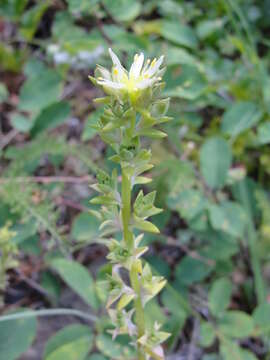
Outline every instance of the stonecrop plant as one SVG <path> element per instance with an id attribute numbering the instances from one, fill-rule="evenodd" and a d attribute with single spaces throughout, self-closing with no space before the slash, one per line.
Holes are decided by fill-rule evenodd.
<path id="1" fill-rule="evenodd" d="M 169 121 L 170 117 L 166 116 L 169 105 L 169 99 L 161 99 L 160 95 L 163 88 L 162 76 L 165 70 L 163 66 L 164 56 L 156 59 L 144 61 L 144 54 L 136 54 L 129 71 L 125 69 L 113 51 L 108 49 L 113 63 L 111 71 L 97 65 L 95 76 L 90 78 L 94 84 L 102 87 L 107 96 L 95 100 L 105 105 L 103 114 L 95 126 L 104 142 L 110 145 L 116 153 L 108 159 L 117 164 L 111 175 L 101 170 L 97 175 L 97 184 L 92 186 L 100 195 L 92 199 L 92 203 L 101 205 L 101 210 L 95 213 L 101 220 L 101 238 L 106 244 L 109 250 L 108 258 L 112 265 L 112 273 L 105 282 L 109 292 L 107 306 L 109 315 L 114 326 L 112 333 L 113 338 L 120 334 L 128 334 L 131 338 L 139 360 L 150 359 L 161 360 L 165 358 L 162 344 L 170 335 L 160 330 L 160 324 L 154 322 L 150 325 L 145 320 L 145 305 L 162 290 L 167 281 L 162 277 L 153 275 L 150 266 L 141 256 L 149 249 L 142 245 L 143 232 L 158 233 L 158 228 L 150 222 L 148 218 L 161 212 L 154 204 L 156 195 L 155 191 L 145 194 L 141 189 L 136 196 L 132 196 L 135 185 L 143 185 L 151 182 L 151 178 L 141 175 L 154 167 L 151 163 L 151 149 L 142 147 L 140 140 L 144 137 L 159 139 L 165 137 L 165 133 L 155 127 Z M 120 164 L 121 177 L 117 170 Z M 115 234 L 121 233 L 120 240 Z M 118 180 L 121 179 L 121 190 Z"/>

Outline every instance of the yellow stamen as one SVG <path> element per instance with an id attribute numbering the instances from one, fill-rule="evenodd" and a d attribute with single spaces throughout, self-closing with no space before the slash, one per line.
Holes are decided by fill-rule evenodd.
<path id="1" fill-rule="evenodd" d="M 134 58 L 135 62 L 138 58 L 138 54 L 135 54 Z"/>
<path id="2" fill-rule="evenodd" d="M 113 71 L 114 75 L 118 75 L 118 69 L 114 68 Z"/>
<path id="3" fill-rule="evenodd" d="M 157 60 L 158 59 L 154 58 L 150 66 L 153 67 L 154 67 L 155 64 Z"/>
<path id="4" fill-rule="evenodd" d="M 145 74 L 144 77 L 145 79 L 149 78 L 149 74 Z"/>
<path id="5" fill-rule="evenodd" d="M 147 59 L 146 63 L 149 64 L 150 63 L 150 59 Z"/>
<path id="6" fill-rule="evenodd" d="M 98 80 L 102 80 L 104 79 L 100 76 L 99 75 Z"/>

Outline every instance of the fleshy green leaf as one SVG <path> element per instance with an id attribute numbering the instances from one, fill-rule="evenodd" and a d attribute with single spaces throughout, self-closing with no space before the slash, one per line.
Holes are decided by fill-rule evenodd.
<path id="1" fill-rule="evenodd" d="M 142 220 L 138 218 L 137 217 L 134 223 L 134 227 L 140 230 L 152 233 L 158 233 L 160 232 L 158 228 L 155 225 L 148 221 Z"/>

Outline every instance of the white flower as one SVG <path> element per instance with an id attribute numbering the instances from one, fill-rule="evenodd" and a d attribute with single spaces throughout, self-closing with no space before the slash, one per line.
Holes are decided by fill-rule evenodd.
<path id="1" fill-rule="evenodd" d="M 98 65 L 97 69 L 100 75 L 97 79 L 98 84 L 104 87 L 104 89 L 110 92 L 114 91 L 118 91 L 132 93 L 148 88 L 161 81 L 161 76 L 163 75 L 164 69 L 160 69 L 164 59 L 164 56 L 162 56 L 157 60 L 156 58 L 151 61 L 149 59 L 144 63 L 144 54 L 142 53 L 134 55 L 134 60 L 130 68 L 129 72 L 123 67 L 120 61 L 114 52 L 109 47 L 109 53 L 111 57 L 113 64 L 111 72 L 108 70 Z"/>

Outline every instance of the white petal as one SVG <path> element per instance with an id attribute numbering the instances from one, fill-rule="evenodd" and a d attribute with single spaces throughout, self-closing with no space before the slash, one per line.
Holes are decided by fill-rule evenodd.
<path id="1" fill-rule="evenodd" d="M 144 89 L 151 86 L 152 85 L 159 80 L 157 79 L 159 78 L 154 78 L 156 77 L 152 78 L 145 79 L 137 83 L 136 86 L 139 89 Z"/>
<path id="2" fill-rule="evenodd" d="M 135 79 L 139 77 L 140 75 L 144 60 L 144 54 L 142 53 L 139 55 L 136 54 L 134 58 L 134 62 L 132 64 L 129 72 L 129 76 L 135 78 Z"/>
<path id="3" fill-rule="evenodd" d="M 120 82 L 122 82 L 125 77 L 127 77 L 127 75 L 126 70 L 125 70 L 116 54 L 113 52 L 111 48 L 109 48 L 109 52 L 113 63 L 112 73 L 112 77 L 113 81 Z"/>
<path id="4" fill-rule="evenodd" d="M 97 70 L 100 74 L 100 75 L 103 79 L 110 80 L 111 80 L 111 74 L 109 70 L 99 65 L 97 65 Z"/>
<path id="5" fill-rule="evenodd" d="M 146 74 L 150 77 L 154 75 L 159 69 L 159 68 L 163 62 L 164 58 L 163 54 L 157 61 L 153 60 L 151 64 L 150 64 L 148 68 L 145 72 L 144 74 Z"/>
<path id="6" fill-rule="evenodd" d="M 109 53 L 111 57 L 112 61 L 114 65 L 114 66 L 118 68 L 118 67 L 122 68 L 122 65 L 119 59 L 115 53 L 113 52 L 111 48 L 109 48 Z"/>
<path id="7" fill-rule="evenodd" d="M 104 79 L 105 80 L 97 80 L 97 83 L 100 85 L 114 89 L 122 89 L 124 88 L 124 84 L 119 83 Z"/>

